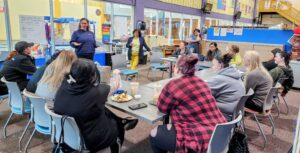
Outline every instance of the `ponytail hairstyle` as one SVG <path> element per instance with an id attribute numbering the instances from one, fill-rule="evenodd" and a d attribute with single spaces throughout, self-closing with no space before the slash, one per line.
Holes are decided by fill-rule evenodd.
<path id="1" fill-rule="evenodd" d="M 282 58 L 284 58 L 285 65 L 288 66 L 289 64 L 290 58 L 290 54 L 284 51 L 280 51 L 276 53 L 279 53 Z"/>
<path id="2" fill-rule="evenodd" d="M 195 66 L 196 65 L 198 61 L 198 57 L 194 55 L 182 55 L 179 59 L 177 63 L 178 72 L 182 72 L 180 73 L 184 76 L 193 76 L 194 74 L 196 69 Z"/>
<path id="3" fill-rule="evenodd" d="M 228 52 L 226 55 L 225 53 L 222 57 L 218 57 L 218 56 L 214 58 L 214 59 L 218 61 L 219 64 L 222 64 L 222 68 L 226 68 L 229 67 L 229 64 L 232 58 L 232 57 Z"/>

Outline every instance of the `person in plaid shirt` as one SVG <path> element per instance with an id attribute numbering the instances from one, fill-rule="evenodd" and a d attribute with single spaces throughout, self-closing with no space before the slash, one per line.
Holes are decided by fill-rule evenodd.
<path id="1" fill-rule="evenodd" d="M 218 108 L 215 100 L 207 84 L 200 78 L 194 75 L 195 69 L 195 65 L 198 61 L 197 57 L 193 55 L 182 55 L 178 61 L 175 70 L 181 77 L 172 80 L 165 86 L 160 95 L 158 102 L 158 107 L 159 111 L 166 114 L 170 114 L 172 122 L 172 124 L 162 125 L 155 128 L 151 131 L 150 138 L 152 149 L 154 153 L 166 153 L 169 151 L 179 153 L 205 153 L 207 150 L 209 141 L 216 124 L 226 122 L 226 120 Z"/>

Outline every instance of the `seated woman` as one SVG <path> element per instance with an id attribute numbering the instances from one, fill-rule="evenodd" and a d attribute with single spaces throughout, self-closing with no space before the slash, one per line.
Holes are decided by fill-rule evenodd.
<path id="1" fill-rule="evenodd" d="M 245 105 L 247 108 L 260 112 L 264 111 L 263 110 L 263 104 L 266 97 L 269 91 L 272 86 L 272 78 L 268 72 L 262 65 L 261 61 L 260 60 L 260 55 L 255 51 L 247 51 L 244 56 L 244 65 L 247 69 L 246 75 L 245 78 L 245 83 L 246 91 L 247 93 L 250 88 L 254 90 L 254 94 L 248 99 Z"/>
<path id="2" fill-rule="evenodd" d="M 212 42 L 211 44 L 210 42 L 208 53 L 207 51 L 206 61 L 211 61 L 216 57 L 221 57 L 222 55 L 221 51 L 219 50 L 216 42 Z"/>
<path id="3" fill-rule="evenodd" d="M 269 71 L 277 67 L 277 64 L 276 64 L 274 59 L 276 55 L 276 53 L 281 51 L 282 50 L 278 48 L 274 48 L 276 49 L 271 50 L 272 55 L 274 55 L 271 57 L 273 58 L 267 61 L 262 62 L 263 66 Z"/>
<path id="4" fill-rule="evenodd" d="M 218 108 L 215 100 L 211 93 L 207 84 L 200 78 L 194 75 L 195 71 L 195 65 L 198 61 L 198 58 L 194 55 L 182 55 L 176 64 L 175 73 L 180 73 L 181 77 L 171 80 L 163 89 L 159 97 L 158 106 L 159 111 L 166 114 L 170 114 L 172 122 L 173 124 L 161 125 L 153 129 L 151 132 L 150 140 L 152 147 L 153 153 L 178 152 L 201 153 L 207 151 L 210 138 L 216 124 L 226 122 L 226 120 Z"/>
<path id="5" fill-rule="evenodd" d="M 291 89 L 294 82 L 293 71 L 289 65 L 290 56 L 291 55 L 283 51 L 278 51 L 280 52 L 277 52 L 274 59 L 276 64 L 277 64 L 277 67 L 276 67 L 270 71 L 269 72 L 273 79 L 273 85 L 277 85 L 276 84 L 280 78 L 286 78 L 288 79 L 281 83 L 283 87 L 282 96 L 283 96 Z"/>
<path id="6" fill-rule="evenodd" d="M 70 72 L 70 69 L 72 64 L 77 58 L 76 54 L 74 52 L 70 51 L 62 51 L 59 55 L 56 60 L 55 60 L 48 66 L 47 67 L 41 79 L 38 83 L 36 91 L 36 95 L 43 97 L 47 99 L 53 100 L 55 96 L 56 92 L 60 86 L 64 78 L 65 74 Z"/>
<path id="7" fill-rule="evenodd" d="M 231 45 L 229 48 L 229 53 L 232 57 L 231 61 L 230 62 L 231 66 L 232 65 L 240 66 L 242 64 L 242 60 L 241 56 L 239 52 L 239 47 L 236 45 Z"/>
<path id="8" fill-rule="evenodd" d="M 231 66 L 229 66 L 229 62 L 233 59 L 230 58 L 232 58 L 230 54 L 226 54 L 222 56 L 224 57 L 218 58 L 214 58 L 212 62 L 213 66 L 212 65 L 213 70 L 217 72 L 217 75 L 211 79 L 207 81 L 208 85 L 212 91 L 212 95 L 216 98 L 217 104 L 219 108 L 223 114 L 227 119 L 228 120 L 232 120 L 231 115 L 233 114 L 235 106 L 237 106 L 238 103 L 240 99 L 244 94 L 245 96 L 245 87 L 241 79 L 241 76 L 237 69 Z"/>
<path id="9" fill-rule="evenodd" d="M 37 85 L 38 83 L 41 79 L 45 71 L 46 67 L 54 61 L 61 52 L 60 51 L 55 53 L 50 57 L 52 58 L 48 60 L 45 65 L 44 65 L 36 70 L 36 71 L 32 76 L 27 85 L 26 90 L 30 92 L 35 93 L 36 91 Z"/>
<path id="10" fill-rule="evenodd" d="M 110 146 L 112 153 L 118 153 L 117 137 L 121 140 L 121 144 L 123 143 L 125 130 L 123 129 L 129 130 L 134 128 L 137 124 L 138 120 L 136 119 L 121 118 L 112 113 L 110 110 L 105 107 L 105 103 L 109 94 L 110 90 L 115 91 L 119 86 L 120 80 L 117 79 L 112 81 L 114 86 L 111 89 L 109 85 L 99 84 L 100 80 L 96 66 L 92 61 L 84 59 L 78 59 L 73 64 L 71 68 L 70 73 L 65 76 L 61 86 L 58 90 L 55 99 L 54 106 L 54 110 L 56 113 L 69 116 L 74 117 L 77 124 L 78 125 L 87 147 L 92 152 L 96 152 Z M 113 73 L 119 73 L 118 71 Z"/>
<path id="11" fill-rule="evenodd" d="M 23 91 L 27 85 L 28 82 L 27 75 L 32 75 L 36 70 L 34 58 L 31 55 L 31 48 L 34 44 L 33 43 L 29 43 L 25 41 L 21 41 L 17 43 L 16 42 L 15 49 L 17 53 L 14 57 L 13 54 L 11 60 L 9 60 L 9 59 L 4 62 L 3 67 L 0 73 L 0 77 L 4 76 L 7 81 L 17 82 L 18 85 L 20 90 Z M 0 88 L 1 92 L 5 90 L 1 89 Z"/>
<path id="12" fill-rule="evenodd" d="M 289 67 L 290 54 L 287 53 L 283 51 L 280 51 L 276 53 L 274 60 L 277 65 L 277 67 L 276 67 L 270 71 L 269 72 L 272 77 L 275 85 L 281 77 L 288 77 L 293 75 L 293 72 L 290 66 Z"/>
<path id="13" fill-rule="evenodd" d="M 175 57 L 177 57 L 181 55 L 188 55 L 189 53 L 188 49 L 186 47 L 186 43 L 183 41 L 181 41 L 179 45 L 179 49 L 178 47 L 175 52 L 173 52 L 172 56 Z"/>

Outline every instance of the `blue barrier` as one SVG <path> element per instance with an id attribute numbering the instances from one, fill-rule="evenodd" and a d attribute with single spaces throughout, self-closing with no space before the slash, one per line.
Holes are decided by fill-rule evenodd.
<path id="1" fill-rule="evenodd" d="M 290 39 L 293 34 L 293 31 L 291 30 L 278 30 L 258 29 L 250 29 L 244 28 L 243 30 L 243 34 L 241 35 L 234 35 L 234 33 L 229 33 L 227 32 L 226 36 L 214 36 L 214 28 L 209 28 L 208 31 L 207 36 L 207 40 L 214 41 L 212 40 L 221 41 L 226 41 L 243 42 L 254 43 L 273 44 L 284 44 Z"/>

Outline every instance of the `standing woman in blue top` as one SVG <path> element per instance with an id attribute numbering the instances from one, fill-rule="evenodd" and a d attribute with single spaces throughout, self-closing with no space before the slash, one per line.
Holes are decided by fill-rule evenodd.
<path id="1" fill-rule="evenodd" d="M 128 58 L 130 62 L 131 70 L 136 70 L 137 67 L 139 62 L 139 59 L 143 59 L 144 58 L 144 54 L 143 47 L 145 47 L 147 51 L 150 51 L 150 49 L 147 45 L 143 37 L 141 37 L 141 31 L 137 29 L 136 28 L 133 32 L 133 37 L 130 37 L 127 42 L 126 46 L 128 49 Z"/>
<path id="2" fill-rule="evenodd" d="M 89 22 L 89 20 L 85 18 L 81 18 L 80 21 L 78 30 L 73 32 L 72 37 L 70 43 L 71 46 L 75 48 L 75 51 L 78 58 L 84 58 L 88 59 L 93 60 L 93 59 L 95 52 L 95 48 L 97 47 L 94 33 L 90 31 Z"/>

